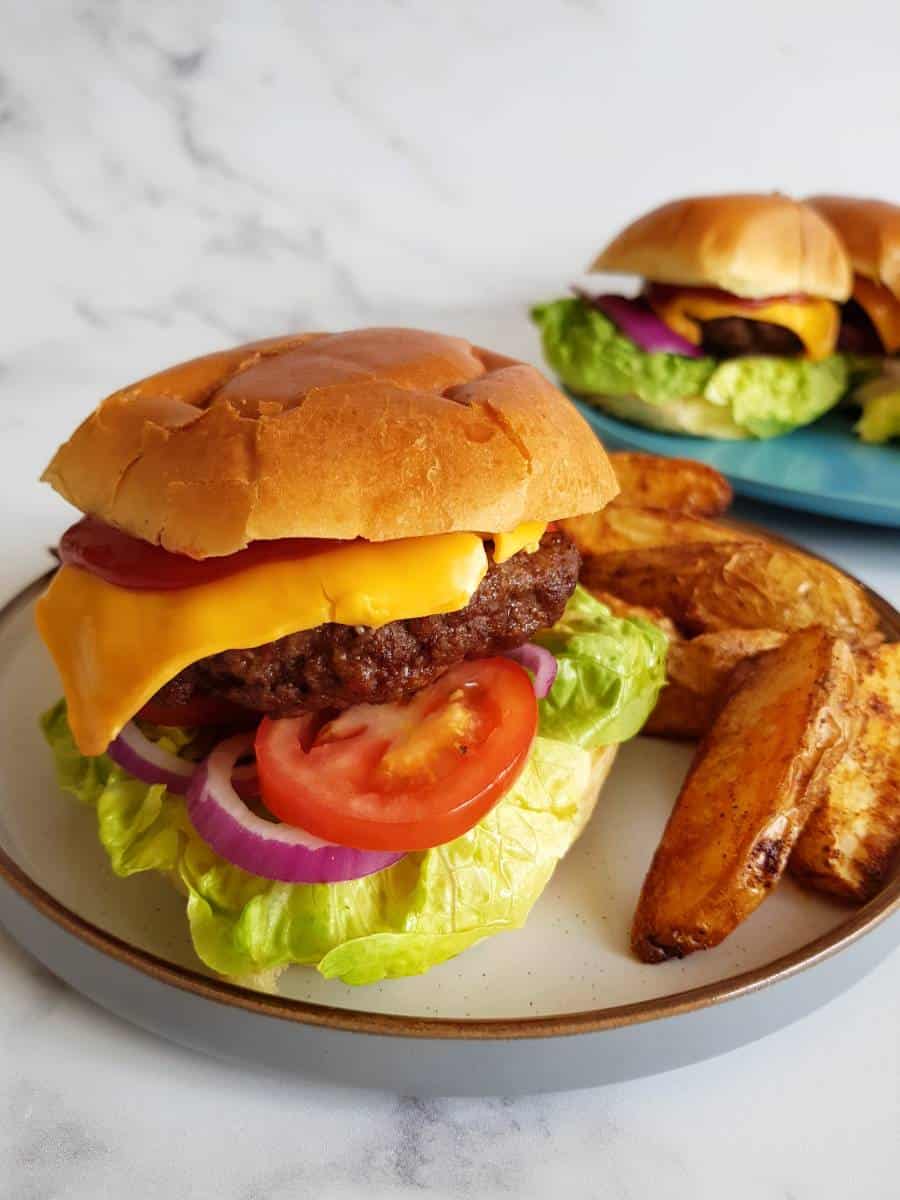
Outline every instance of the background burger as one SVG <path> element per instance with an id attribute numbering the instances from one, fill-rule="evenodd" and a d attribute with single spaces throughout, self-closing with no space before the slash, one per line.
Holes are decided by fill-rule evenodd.
<path id="1" fill-rule="evenodd" d="M 579 554 L 554 521 L 601 508 L 618 490 L 605 453 L 570 405 L 536 370 L 451 338 L 412 330 L 375 330 L 278 338 L 201 358 L 155 375 L 108 397 L 55 455 L 44 477 L 87 516 L 62 536 L 60 568 L 38 607 L 38 626 L 59 670 L 66 696 L 42 719 L 62 785 L 96 808 L 99 837 L 117 874 L 160 870 L 184 892 L 194 946 L 207 966 L 228 976 L 266 980 L 289 963 L 314 963 L 324 975 L 358 983 L 424 971 L 494 932 L 519 926 L 588 817 L 619 742 L 637 732 L 663 681 L 665 638 L 653 625 L 616 618 L 577 586 Z"/>
<path id="2" fill-rule="evenodd" d="M 813 208 L 779 194 L 745 194 L 685 198 L 655 209 L 624 229 L 598 256 L 590 270 L 640 276 L 644 282 L 639 296 L 585 293 L 535 307 L 532 314 L 541 331 L 544 355 L 567 387 L 613 415 L 653 428 L 723 438 L 772 437 L 809 423 L 838 402 L 847 384 L 846 360 L 836 352 L 840 321 L 838 305 L 850 296 L 852 270 L 836 233 Z"/>
<path id="3" fill-rule="evenodd" d="M 900 351 L 900 206 L 879 200 L 828 195 L 819 195 L 808 201 L 837 231 L 847 251 L 854 273 L 852 295 L 842 308 L 838 347 L 851 357 L 851 372 L 863 385 L 854 389 L 851 398 L 862 406 L 863 414 L 855 429 L 866 442 L 882 442 L 900 435 L 900 366 L 897 356 Z"/>

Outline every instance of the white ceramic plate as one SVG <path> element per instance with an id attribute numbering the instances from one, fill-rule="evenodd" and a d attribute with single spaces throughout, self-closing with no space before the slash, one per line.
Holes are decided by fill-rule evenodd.
<path id="1" fill-rule="evenodd" d="M 706 1057 L 772 1030 L 824 1002 L 873 966 L 900 938 L 899 922 L 885 920 L 899 905 L 897 881 L 865 909 L 852 911 L 785 881 L 749 921 L 716 950 L 659 966 L 642 965 L 628 951 L 628 930 L 638 890 L 691 754 L 691 749 L 643 737 L 622 748 L 591 824 L 552 881 L 523 930 L 494 937 L 424 976 L 357 989 L 321 979 L 313 969 L 293 968 L 282 977 L 280 1000 L 236 988 L 205 973 L 192 951 L 181 899 L 163 879 L 147 874 L 123 882 L 113 875 L 96 837 L 94 814 L 58 791 L 36 718 L 59 694 L 55 673 L 32 627 L 34 587 L 0 616 L 0 695 L 6 716 L 0 739 L 0 917 L 14 935 L 52 970 L 118 1014 L 212 1054 L 262 1061 L 334 1079 L 422 1093 L 493 1093 L 578 1086 L 637 1075 Z"/>

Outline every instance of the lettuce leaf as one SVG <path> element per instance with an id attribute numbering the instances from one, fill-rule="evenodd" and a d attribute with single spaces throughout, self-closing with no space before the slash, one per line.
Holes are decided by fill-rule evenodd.
<path id="1" fill-rule="evenodd" d="M 213 852 L 192 828 L 183 798 L 133 779 L 107 756 L 82 757 L 74 743 L 62 700 L 42 718 L 43 731 L 53 751 L 60 785 L 96 810 L 99 836 L 115 873 L 123 877 L 152 869 L 168 875 L 187 899 L 187 916 L 197 956 L 214 972 L 256 984 L 293 963 L 314 964 L 324 976 L 357 985 L 423 972 L 491 935 L 521 926 L 560 860 L 579 833 L 594 798 L 587 795 L 594 748 L 632 735 L 650 712 L 664 677 L 665 636 L 643 622 L 622 621 L 578 588 L 560 624 L 547 635 L 560 659 L 559 675 L 549 698 L 541 703 L 541 728 L 525 769 L 511 790 L 477 826 L 452 842 L 425 852 L 411 853 L 389 869 L 365 878 L 332 885 L 285 884 L 265 880 L 235 867 Z M 190 740 L 189 731 L 148 727 L 147 733 L 173 752 L 181 752 Z"/>
<path id="2" fill-rule="evenodd" d="M 544 355 L 567 387 L 596 401 L 614 414 L 648 427 L 719 438 L 774 437 L 809 423 L 837 404 L 846 389 L 851 365 L 843 355 L 834 355 L 815 363 L 802 359 L 758 356 L 719 361 L 711 358 L 690 358 L 667 353 L 646 353 L 618 331 L 608 318 L 577 299 L 564 299 L 534 308 L 531 315 L 541 329 Z M 853 369 L 864 370 L 860 361 Z"/>
<path id="3" fill-rule="evenodd" d="M 549 695 L 539 704 L 541 736 L 567 741 L 591 750 L 610 743 L 626 741 L 638 732 L 652 710 L 665 677 L 667 638 L 659 627 L 647 621 L 617 618 L 580 585 L 575 591 L 560 622 L 550 630 L 536 636 L 535 641 L 552 651 L 558 662 L 557 676 Z"/>
<path id="4" fill-rule="evenodd" d="M 759 439 L 774 437 L 808 424 L 835 406 L 847 388 L 847 368 L 843 356 L 834 355 L 818 362 L 782 357 L 743 357 L 722 362 L 707 383 L 705 398 L 730 410 L 735 423 Z"/>
<path id="5" fill-rule="evenodd" d="M 530 316 L 540 328 L 544 355 L 564 384 L 576 393 L 587 395 L 634 396 L 653 405 L 663 405 L 682 397 L 701 395 L 717 364 L 710 358 L 692 358 L 670 353 L 647 353 L 620 332 L 606 316 L 574 297 L 534 307 Z"/>
<path id="6" fill-rule="evenodd" d="M 863 442 L 874 444 L 884 443 L 900 437 L 900 361 L 885 360 L 879 375 L 854 391 L 852 401 L 862 407 L 862 415 L 853 428 Z"/>

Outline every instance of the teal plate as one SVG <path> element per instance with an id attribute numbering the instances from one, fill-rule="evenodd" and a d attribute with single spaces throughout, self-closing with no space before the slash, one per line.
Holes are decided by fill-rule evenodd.
<path id="1" fill-rule="evenodd" d="M 900 527 L 900 447 L 896 443 L 879 446 L 862 444 L 851 431 L 855 413 L 833 412 L 811 426 L 769 441 L 724 441 L 658 432 L 630 425 L 595 409 L 576 397 L 571 397 L 608 448 L 642 451 L 665 456 L 692 458 L 711 465 L 727 476 L 738 494 L 792 508 L 860 522 Z"/>

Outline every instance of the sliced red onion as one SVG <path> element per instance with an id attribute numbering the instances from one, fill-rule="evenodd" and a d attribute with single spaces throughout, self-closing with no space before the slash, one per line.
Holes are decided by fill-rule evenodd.
<path id="1" fill-rule="evenodd" d="M 536 697 L 541 700 L 548 694 L 554 682 L 557 672 L 558 664 L 553 654 L 545 648 L 532 643 L 528 643 L 516 649 L 505 652 L 505 656 L 517 662 L 531 673 Z"/>
<path id="2" fill-rule="evenodd" d="M 586 303 L 602 312 L 623 333 L 642 349 L 649 353 L 666 352 L 688 357 L 702 357 L 701 349 L 676 333 L 658 316 L 644 299 L 630 299 L 619 295 L 607 294 L 595 296 L 578 291 L 578 295 Z"/>
<path id="3" fill-rule="evenodd" d="M 153 742 L 144 735 L 135 722 L 130 721 L 108 748 L 107 753 L 120 766 L 138 779 L 149 784 L 163 784 L 169 791 L 179 794 L 185 794 L 197 764 L 181 758 Z"/>
<path id="4" fill-rule="evenodd" d="M 197 769 L 187 791 L 187 811 L 200 837 L 226 860 L 251 873 L 266 879 L 292 883 L 336 883 L 369 875 L 389 867 L 403 857 L 403 851 L 365 851 L 325 842 L 296 827 L 270 822 L 251 812 L 241 800 L 231 783 L 232 773 L 239 758 L 253 751 L 254 733 L 240 733 L 219 744 Z"/>
<path id="5" fill-rule="evenodd" d="M 116 763 L 136 778 L 148 784 L 162 784 L 171 792 L 184 795 L 197 768 L 197 763 L 179 757 L 146 737 L 135 722 L 131 721 L 122 730 L 118 736 L 109 746 L 107 752 Z M 259 794 L 259 784 L 255 761 L 235 768 L 232 778 L 236 790 L 241 796 L 251 797 Z"/>

